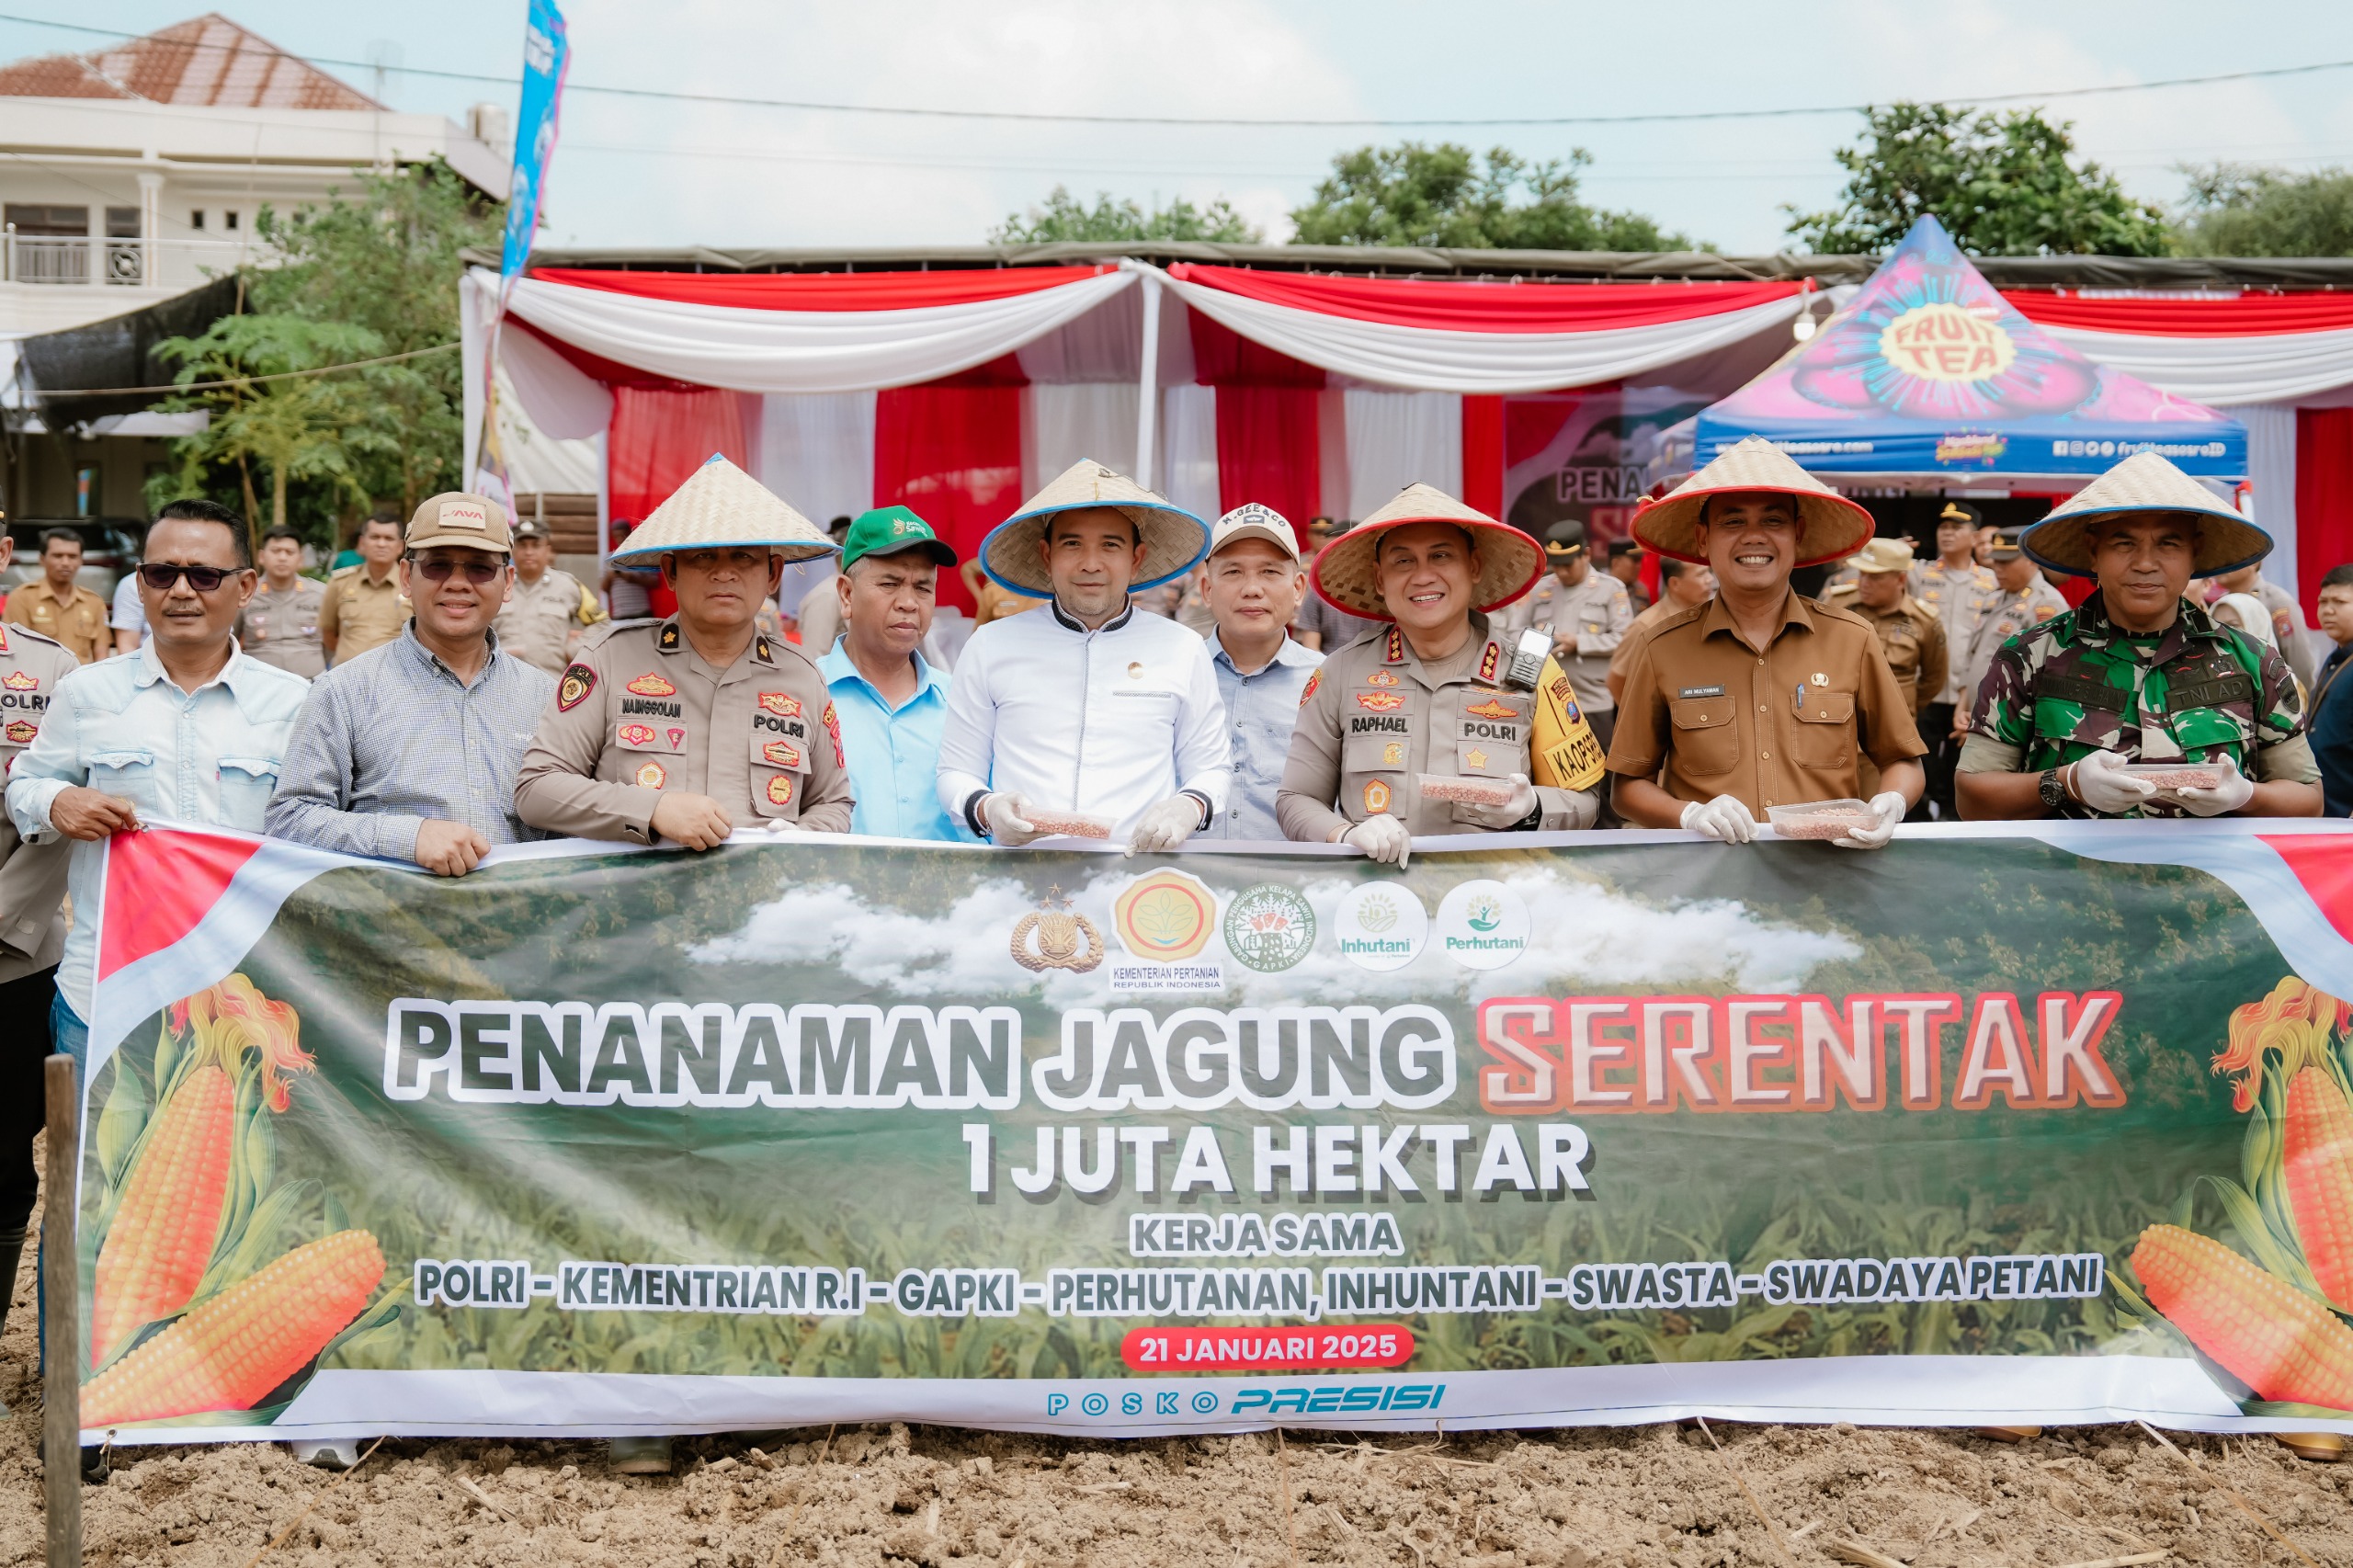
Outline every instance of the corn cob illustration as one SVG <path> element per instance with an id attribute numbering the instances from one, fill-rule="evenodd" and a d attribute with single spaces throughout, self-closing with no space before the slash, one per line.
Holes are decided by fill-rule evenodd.
<path id="1" fill-rule="evenodd" d="M 385 1260 L 372 1233 L 344 1230 L 290 1251 L 247 1278 L 212 1297 L 88 1381 L 82 1393 L 82 1421 L 86 1429 L 204 1412 L 248 1409 L 302 1368 L 362 1312 L 385 1272 Z"/>
<path id="2" fill-rule="evenodd" d="M 122 1339 L 145 1324 L 178 1312 L 192 1298 L 212 1255 L 231 1169 L 234 1090 L 228 1073 L 210 1063 L 197 1069 L 170 1097 L 148 1146 L 132 1170 L 97 1262 L 91 1345 L 93 1364 L 104 1359 Z"/>
<path id="3" fill-rule="evenodd" d="M 2172 1224 L 2155 1224 L 2144 1230 L 2130 1259 L 2151 1303 L 2206 1354 L 2269 1401 L 2353 1410 L 2353 1328 L 2348 1328 L 2320 1303 L 2219 1243 Z"/>
<path id="4" fill-rule="evenodd" d="M 2335 1078 L 2323 1069 L 2307 1066 L 2296 1074 L 2287 1089 L 2282 1165 L 2285 1189 L 2308 1267 L 2328 1300 L 2340 1310 L 2353 1312 L 2353 1109 Z"/>

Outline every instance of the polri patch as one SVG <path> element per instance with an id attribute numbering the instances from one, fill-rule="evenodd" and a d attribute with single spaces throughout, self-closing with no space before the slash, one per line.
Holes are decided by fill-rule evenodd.
<path id="1" fill-rule="evenodd" d="M 1321 675 L 1319 670 L 1312 673 L 1302 690 L 1299 705 L 1303 709 L 1315 694 L 1320 685 Z"/>
<path id="2" fill-rule="evenodd" d="M 828 733 L 837 769 L 846 767 L 846 760 L 835 704 L 829 700 L 823 710 L 822 722 Z"/>
<path id="3" fill-rule="evenodd" d="M 567 667 L 560 682 L 558 696 L 559 711 L 568 711 L 576 707 L 594 691 L 597 681 L 597 673 L 587 665 L 574 663 Z"/>

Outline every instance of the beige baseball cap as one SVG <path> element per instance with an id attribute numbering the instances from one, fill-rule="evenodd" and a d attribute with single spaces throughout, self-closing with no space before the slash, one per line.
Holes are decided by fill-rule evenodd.
<path id="1" fill-rule="evenodd" d="M 1219 518 L 1211 531 L 1208 555 L 1212 557 L 1229 545 L 1246 540 L 1262 540 L 1278 547 L 1296 563 L 1301 560 L 1293 526 L 1279 513 L 1262 504 L 1251 502 L 1230 510 Z"/>
<path id="2" fill-rule="evenodd" d="M 1908 572 L 1915 563 L 1914 552 L 1909 542 L 1904 539 L 1882 536 L 1871 539 L 1848 559 L 1859 573 L 1891 574 Z"/>
<path id="3" fill-rule="evenodd" d="M 483 496 L 468 493 L 445 493 L 426 499 L 417 507 L 407 527 L 404 545 L 411 551 L 435 547 L 464 547 L 498 554 L 511 554 L 511 539 L 508 517 L 503 506 Z"/>

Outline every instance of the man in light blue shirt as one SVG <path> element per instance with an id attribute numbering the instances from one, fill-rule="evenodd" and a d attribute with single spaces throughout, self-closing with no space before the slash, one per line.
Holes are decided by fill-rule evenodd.
<path id="1" fill-rule="evenodd" d="M 1210 553 L 1203 565 L 1203 597 L 1216 622 L 1209 640 L 1216 679 L 1232 730 L 1233 786 L 1224 808 L 1202 832 L 1202 836 L 1235 840 L 1285 840 L 1274 808 L 1305 685 L 1324 657 L 1289 636 L 1288 628 L 1299 609 L 1306 582 L 1291 524 L 1263 505 L 1249 503 L 1222 516 L 1212 533 Z"/>
<path id="2" fill-rule="evenodd" d="M 973 842 L 940 806 L 936 783 L 940 739 L 946 720 L 949 676 L 926 663 L 918 650 L 932 623 L 938 568 L 956 565 L 959 556 L 912 509 L 896 505 L 868 511 L 853 520 L 843 545 L 840 574 L 811 591 L 838 597 L 841 639 L 822 653 L 806 647 L 830 687 L 855 800 L 851 828 L 854 834 L 903 838 Z M 827 619 L 803 616 L 804 626 Z"/>
<path id="3" fill-rule="evenodd" d="M 166 505 L 152 526 L 138 574 L 149 639 L 135 654 L 87 665 L 59 680 L 36 740 L 11 768 L 6 799 L 10 816 L 27 843 L 75 839 L 68 883 L 76 911 L 97 911 L 105 840 L 154 817 L 259 833 L 308 681 L 243 654 L 231 633 L 256 583 L 245 526 L 233 513 L 207 502 L 189 499 Z M 57 1049 L 82 1062 L 85 1054 L 97 934 L 88 918 L 74 920 L 60 967 L 52 1028 Z"/>

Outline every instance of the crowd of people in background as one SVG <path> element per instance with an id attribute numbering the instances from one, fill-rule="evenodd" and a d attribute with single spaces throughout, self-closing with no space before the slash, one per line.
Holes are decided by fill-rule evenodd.
<path id="1" fill-rule="evenodd" d="M 2294 602 L 2260 575 L 2269 538 L 2156 454 L 2134 455 L 2025 529 L 1993 530 L 1958 502 L 1938 517 L 1931 560 L 1764 441 L 1745 441 L 1642 509 L 1604 551 L 1576 521 L 1538 539 L 1420 483 L 1353 526 L 1291 522 L 1255 503 L 1209 523 L 1103 465 L 1081 461 L 1034 494 L 966 560 L 912 508 L 886 506 L 821 529 L 733 464 L 714 458 L 637 527 L 620 526 L 597 590 L 555 566 L 547 530 L 481 495 L 450 493 L 360 528 L 355 562 L 321 582 L 302 573 L 302 540 L 198 499 L 163 506 L 114 608 L 77 584 L 81 540 L 59 529 L 0 616 L 0 1012 L 11 1035 L 0 1159 L 0 1278 L 12 1275 L 30 1205 L 40 1057 L 85 1049 L 97 933 L 66 908 L 95 909 L 105 839 L 158 819 L 222 826 L 463 877 L 500 846 L 562 835 L 705 851 L 741 835 L 823 832 L 1014 846 L 1062 835 L 1157 853 L 1196 839 L 1336 843 L 1402 867 L 1421 835 L 1670 827 L 1739 845 L 1786 813 L 1843 849 L 1881 849 L 1905 819 L 2347 814 L 2353 797 L 2353 564 L 2322 578 L 2319 621 L 2336 651 L 2315 668 Z M 972 615 L 941 611 L 943 573 L 972 591 Z M 1837 568 L 1821 597 L 1797 592 L 1794 573 Z M 2043 570 L 2093 584 L 2072 609 Z M 666 1445 L 651 1438 L 625 1462 L 666 1467 Z"/>

